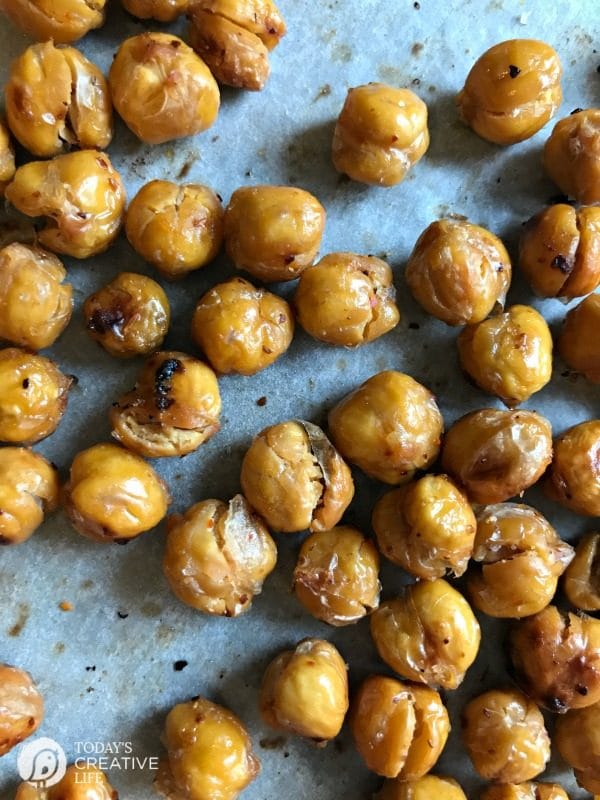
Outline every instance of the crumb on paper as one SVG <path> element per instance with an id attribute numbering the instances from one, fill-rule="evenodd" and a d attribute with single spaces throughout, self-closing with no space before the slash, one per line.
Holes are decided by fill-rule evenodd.
<path id="1" fill-rule="evenodd" d="M 59 607 L 62 611 L 66 612 L 70 612 L 74 610 L 74 605 L 69 601 L 64 600 L 59 603 Z"/>
<path id="2" fill-rule="evenodd" d="M 260 407 L 262 407 L 266 406 L 267 402 L 267 398 L 266 396 L 262 396 L 256 400 L 256 405 Z"/>
<path id="3" fill-rule="evenodd" d="M 129 614 L 130 613 L 124 612 L 119 610 L 118 612 L 117 610 L 117 614 L 120 619 L 124 619 L 128 618 Z"/>

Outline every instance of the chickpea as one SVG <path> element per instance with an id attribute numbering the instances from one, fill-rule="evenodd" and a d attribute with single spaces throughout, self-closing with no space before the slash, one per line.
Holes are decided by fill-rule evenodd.
<path id="1" fill-rule="evenodd" d="M 223 239 L 223 221 L 224 213 L 219 196 L 207 187 L 199 184 L 179 185 L 165 180 L 154 180 L 141 187 L 129 206 L 125 221 L 125 232 L 130 243 L 137 252 L 157 269 L 162 276 L 170 280 L 179 279 L 211 262 L 219 252 Z"/>
<path id="2" fill-rule="evenodd" d="M 95 766 L 83 764 L 73 764 L 68 767 L 64 777 L 56 784 L 46 789 L 34 785 L 28 782 L 20 783 L 14 800 L 118 800 L 118 794 L 109 783 L 105 774 Z"/>
<path id="3" fill-rule="evenodd" d="M 600 201 L 600 109 L 592 108 L 574 113 L 558 122 L 546 142 L 543 153 L 543 165 L 550 178 L 556 183 L 560 190 L 580 203 L 594 205 Z"/>
<path id="4" fill-rule="evenodd" d="M 1 447 L 0 452 L 0 507 L 2 511 L 0 518 L 0 545 L 9 545 L 22 543 L 32 535 L 42 522 L 46 514 L 50 514 L 58 507 L 59 495 L 59 480 L 56 468 L 41 455 L 25 448 L 15 447 Z"/>
<path id="5" fill-rule="evenodd" d="M 470 606 L 463 596 L 442 578 L 427 582 L 420 582 L 408 586 L 402 596 L 385 602 L 371 616 L 371 634 L 380 656 L 392 669 L 408 679 L 449 689 L 456 689 L 462 681 L 467 670 L 476 658 L 480 642 L 480 627 Z"/>
<path id="6" fill-rule="evenodd" d="M 147 276 L 135 273 L 125 272 L 119 274 L 111 281 L 86 299 L 83 309 L 87 331 L 91 338 L 96 341 L 112 356 L 126 358 L 141 355 L 147 355 L 160 347 L 168 331 L 171 316 L 168 298 L 160 285 Z"/>
<path id="7" fill-rule="evenodd" d="M 577 544 L 574 557 L 564 574 L 563 589 L 570 603 L 578 609 L 586 611 L 600 611 L 600 553 L 598 547 L 600 540 L 600 533 L 589 533 L 580 540 Z"/>
<path id="8" fill-rule="evenodd" d="M 396 295 L 391 267 L 385 262 L 372 256 L 363 256 L 350 253 L 334 253 L 323 258 L 317 265 L 310 267 L 301 275 L 294 301 L 300 324 L 314 338 L 335 345 L 353 347 L 370 342 L 391 330 L 399 323 L 400 316 L 395 300 Z"/>
<path id="9" fill-rule="evenodd" d="M 595 795 L 600 794 L 600 702 L 584 708 L 571 710 L 557 719 L 554 742 L 563 758 L 574 770 L 577 783 L 586 790 Z"/>
<path id="10" fill-rule="evenodd" d="M 374 796 L 374 800 L 433 800 L 467 800 L 465 793 L 457 782 L 451 778 L 436 776 L 429 774 L 419 778 L 409 781 L 398 779 L 389 779 L 385 781 L 380 792 Z"/>
<path id="11" fill-rule="evenodd" d="M 58 43 L 68 43 L 78 40 L 91 30 L 101 27 L 105 21 L 105 10 L 106 0 L 41 0 L 0 0 L 0 11 L 4 12 L 14 24 L 35 40 L 40 41 L 51 39 Z"/>
<path id="12" fill-rule="evenodd" d="M 442 577 L 449 573 L 458 576 L 463 574 L 472 555 L 476 529 L 476 518 L 466 498 L 446 475 L 427 475 L 414 482 L 386 493 L 377 503 L 373 511 L 372 524 L 380 551 L 390 560 L 418 578 L 431 579 Z"/>
<path id="13" fill-rule="evenodd" d="M 243 460 L 241 474 L 241 484 L 244 495 L 272 529 L 282 532 L 293 532 L 309 529 L 314 532 L 329 530 L 338 523 L 354 496 L 354 485 L 349 468 L 320 428 L 306 421 L 290 420 L 264 429 L 253 441 Z"/>
<path id="14" fill-rule="evenodd" d="M 584 375 L 586 379 L 595 384 L 600 384 L 600 341 L 597 334 L 600 329 L 600 294 L 592 294 L 586 298 L 577 306 L 569 311 L 566 316 L 563 328 L 558 339 L 558 350 L 560 355 L 569 367 Z"/>
<path id="15" fill-rule="evenodd" d="M 165 515 L 171 499 L 166 485 L 149 464 L 138 456 L 114 444 L 107 443 L 95 445 L 77 454 L 71 465 L 70 478 L 64 489 L 64 510 L 71 523 L 80 534 L 98 542 L 114 542 L 123 544 L 157 525 Z"/>
<path id="16" fill-rule="evenodd" d="M 17 745 L 35 732 L 42 722 L 44 715 L 44 702 L 31 677 L 27 672 L 19 668 L 0 663 L 0 756 L 4 756 Z"/>
<path id="17" fill-rule="evenodd" d="M 122 0 L 123 6 L 128 13 L 140 19 L 151 19 L 166 23 L 174 21 L 178 17 L 187 11 L 189 4 L 189 0 Z"/>
<path id="18" fill-rule="evenodd" d="M 293 338 L 294 328 L 293 312 L 287 302 L 273 293 L 256 287 L 239 276 L 213 287 L 198 301 L 193 315 L 191 335 L 193 341 L 203 351 L 213 368 L 222 374 L 233 373 L 252 375 L 269 366 L 288 350 Z"/>
<path id="19" fill-rule="evenodd" d="M 65 329 L 70 321 L 73 305 L 73 292 L 71 284 L 63 282 L 67 273 L 60 260 L 54 255 L 39 248 L 15 242 L 0 249 L 0 338 L 35 351 L 51 346 Z"/>
<path id="20" fill-rule="evenodd" d="M 489 616 L 503 618 L 522 618 L 539 612 L 550 603 L 556 591 L 559 577 L 565 570 L 574 555 L 572 547 L 560 539 L 556 531 L 542 515 L 530 506 L 513 503 L 500 503 L 483 508 L 478 517 L 477 531 L 473 559 L 481 564 L 481 568 L 472 574 L 469 581 L 469 594 L 474 605 Z"/>
<path id="21" fill-rule="evenodd" d="M 215 77 L 220 83 L 238 88 L 255 91 L 263 89 L 270 73 L 269 53 L 286 33 L 286 26 L 278 8 L 272 0 L 196 0 L 191 3 L 189 12 L 190 26 L 190 42 L 195 51 L 205 60 Z"/>
<path id="22" fill-rule="evenodd" d="M 16 169 L 14 151 L 8 130 L 0 118 L 0 198 L 4 195 L 5 186 L 12 181 Z"/>
<path id="23" fill-rule="evenodd" d="M 521 494 L 541 477 L 552 458 L 552 435 L 550 422 L 539 414 L 529 411 L 505 411 L 489 408 L 469 413 L 454 423 L 445 437 L 441 458 L 442 468 L 463 487 L 471 502 L 485 504 L 497 503 Z"/>
<path id="24" fill-rule="evenodd" d="M 114 106 L 126 124 L 139 139 L 150 144 L 157 144 L 199 133 L 212 126 L 217 117 L 220 104 L 219 89 L 207 66 L 183 40 L 169 33 L 156 33 L 146 32 L 126 39 L 120 46 L 109 70 L 109 84 Z"/>
<path id="25" fill-rule="evenodd" d="M 338 650 L 327 641 L 311 638 L 302 640 L 293 650 L 283 651 L 269 664 L 263 678 L 260 695 L 260 712 L 264 722 L 274 728 L 313 740 L 317 743 L 324 745 L 340 733 L 349 704 L 347 666 Z"/>
<path id="26" fill-rule="evenodd" d="M 234 617 L 250 609 L 254 597 L 260 594 L 264 580 L 275 567 L 277 556 L 276 545 L 263 521 L 251 510 L 243 496 L 238 494 L 226 503 L 219 500 L 205 500 L 194 505 L 182 515 L 172 515 L 167 522 L 168 533 L 163 565 L 165 575 L 173 591 L 181 601 L 205 613 Z"/>
<path id="27" fill-rule="evenodd" d="M 115 439 L 132 451 L 148 458 L 183 456 L 196 450 L 220 429 L 221 398 L 216 376 L 210 367 L 189 355 L 175 351 L 160 351 L 153 354 L 146 362 L 133 389 L 121 397 L 111 408 L 110 420 L 113 427 L 112 434 Z"/>
<path id="28" fill-rule="evenodd" d="M 569 797 L 559 784 L 528 782 L 517 784 L 497 784 L 488 786 L 480 797 L 480 800 L 569 800 Z"/>
<path id="29" fill-rule="evenodd" d="M 5 190 L 6 198 L 20 211 L 30 217 L 43 216 L 48 218 L 46 225 L 37 234 L 41 245 L 55 252 L 83 259 L 105 251 L 118 235 L 125 203 L 125 191 L 120 177 L 105 153 L 89 150 L 82 150 L 55 157 L 49 161 L 38 161 L 30 162 L 18 168 L 12 181 Z"/>
<path id="30" fill-rule="evenodd" d="M 378 578 L 379 560 L 377 551 L 373 544 L 363 536 L 361 532 L 348 526 L 340 526 L 332 529 L 313 533 L 303 542 L 294 572 L 293 587 L 297 598 L 304 608 L 316 618 L 335 626 L 343 626 L 355 623 L 378 607 L 381 585 Z"/>
<path id="31" fill-rule="evenodd" d="M 544 482 L 547 495 L 567 508 L 579 514 L 590 516 L 600 516 L 600 419 L 584 422 L 569 429 L 554 441 L 554 457 Z"/>
<path id="32" fill-rule="evenodd" d="M 225 213 L 225 241 L 227 253 L 238 269 L 245 270 L 258 279 L 266 282 L 285 281 L 296 279 L 305 268 L 313 264 L 320 246 L 327 212 L 315 197 L 305 190 L 293 187 L 264 185 L 241 187 L 234 192 Z"/>

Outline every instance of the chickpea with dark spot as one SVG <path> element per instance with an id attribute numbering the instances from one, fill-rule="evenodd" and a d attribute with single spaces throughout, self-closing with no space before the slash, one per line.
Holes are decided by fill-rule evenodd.
<path id="1" fill-rule="evenodd" d="M 600 419 L 594 419 L 572 427 L 555 439 L 553 459 L 545 479 L 545 488 L 547 495 L 567 508 L 581 515 L 595 517 L 600 516 Z"/>
<path id="2" fill-rule="evenodd" d="M 555 731 L 554 742 L 561 756 L 574 771 L 576 781 L 580 787 L 595 795 L 600 795 L 600 742 L 598 734 L 600 727 L 600 702 L 584 708 L 573 709 L 558 718 Z"/>
<path id="3" fill-rule="evenodd" d="M 53 40 L 57 43 L 68 43 L 80 39 L 90 31 L 100 27 L 104 24 L 106 14 L 105 10 L 106 0 L 51 0 L 1 0 L 0 8 L 12 22 L 33 39 L 39 41 Z"/>
<path id="4" fill-rule="evenodd" d="M 4 196 L 4 191 L 6 187 L 12 179 L 16 170 L 14 150 L 10 138 L 9 132 L 3 120 L 0 118 L 0 197 Z"/>
<path id="5" fill-rule="evenodd" d="M 19 544 L 30 538 L 46 517 L 58 508 L 60 483 L 57 469 L 41 455 L 23 447 L 1 447 L 0 455 L 0 545 L 10 545 Z"/>
<path id="6" fill-rule="evenodd" d="M 558 340 L 558 352 L 563 359 L 570 368 L 585 376 L 587 380 L 594 384 L 600 384 L 600 338 L 597 333 L 600 329 L 600 294 L 591 294 L 578 305 L 567 313 Z"/>
<path id="7" fill-rule="evenodd" d="M 16 667 L 0 663 L 0 757 L 5 755 L 37 730 L 44 718 L 44 704 L 43 699 L 30 675 L 23 670 Z"/>
<path id="8" fill-rule="evenodd" d="M 544 147 L 543 154 L 543 164 L 547 173 L 564 194 L 575 199 L 578 203 L 594 205 L 600 202 L 600 108 L 592 108 L 584 110 L 580 110 L 561 120 L 556 124 Z"/>

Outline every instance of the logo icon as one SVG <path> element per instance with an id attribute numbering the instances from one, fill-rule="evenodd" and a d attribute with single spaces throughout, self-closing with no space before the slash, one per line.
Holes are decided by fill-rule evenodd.
<path id="1" fill-rule="evenodd" d="M 66 757 L 63 748 L 53 739 L 46 737 L 42 737 L 25 744 L 20 750 L 17 760 L 17 767 L 21 779 L 34 785 L 38 788 L 48 788 L 58 783 L 64 776 L 66 772 Z"/>

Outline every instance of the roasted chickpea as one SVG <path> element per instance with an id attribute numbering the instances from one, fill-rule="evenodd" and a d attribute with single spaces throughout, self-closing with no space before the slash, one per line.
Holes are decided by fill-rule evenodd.
<path id="1" fill-rule="evenodd" d="M 362 683 L 353 701 L 350 716 L 350 725 L 356 748 L 371 770 L 382 776 L 402 780 L 414 780 L 426 774 L 436 763 L 445 745 L 450 729 L 450 723 L 447 711 L 438 693 L 432 689 L 408 684 L 384 676 L 372 675 Z"/>
<path id="2" fill-rule="evenodd" d="M 63 282 L 67 273 L 60 260 L 54 255 L 39 248 L 15 242 L 0 249 L 0 338 L 35 351 L 51 346 L 64 330 L 70 321 L 73 305 L 73 292 L 71 284 Z"/>
<path id="3" fill-rule="evenodd" d="M 464 792 L 460 786 L 454 779 L 429 774 L 408 782 L 401 779 L 389 779 L 385 781 L 380 792 L 374 796 L 374 800 L 433 800 L 467 800 Z"/>
<path id="4" fill-rule="evenodd" d="M 0 756 L 5 755 L 17 745 L 35 732 L 42 722 L 44 715 L 44 702 L 31 677 L 27 672 L 19 668 L 0 663 Z"/>
<path id="5" fill-rule="evenodd" d="M 52 360 L 39 355 L 31 354 L 18 348 L 7 348 L 0 351 L 0 385 L 2 389 L 0 396 L 0 442 L 30 444 L 40 441 L 54 432 L 58 426 L 66 409 L 69 390 L 73 381 L 72 377 L 64 375 Z"/>
<path id="6" fill-rule="evenodd" d="M 305 540 L 301 548 L 294 573 L 293 586 L 297 598 L 307 611 L 320 620 L 335 626 L 342 626 L 354 623 L 378 607 L 381 585 L 378 578 L 379 560 L 376 547 L 356 529 L 346 526 L 340 526 L 332 529 L 314 533 Z"/>
<path id="7" fill-rule="evenodd" d="M 44 520 L 45 515 L 51 513 L 58 507 L 59 495 L 59 480 L 56 468 L 41 455 L 25 448 L 13 447 L 1 447 L 0 453 L 0 545 L 18 544 L 28 539 Z"/>
<path id="8" fill-rule="evenodd" d="M 124 395 L 111 407 L 110 416 L 113 437 L 129 449 L 148 458 L 183 456 L 196 450 L 220 429 L 221 398 L 216 376 L 210 367 L 189 355 L 175 351 L 160 351 L 153 354 L 146 362 L 133 389 Z"/>
<path id="9" fill-rule="evenodd" d="M 411 480 L 416 471 L 430 466 L 437 458 L 443 431 L 443 421 L 434 396 L 428 389 L 406 374 L 391 370 L 374 375 L 338 403 L 329 413 L 329 430 L 335 445 L 346 458 L 370 476 L 388 484 L 401 484 Z"/>
<path id="10" fill-rule="evenodd" d="M 149 277 L 135 273 L 125 272 L 119 274 L 111 281 L 86 299 L 83 309 L 87 331 L 93 340 L 97 341 L 111 356 L 126 358 L 141 355 L 147 355 L 160 347 L 168 331 L 170 320 L 170 305 L 167 297 L 161 286 Z"/>
<path id="11" fill-rule="evenodd" d="M 472 502 L 484 504 L 497 503 L 521 494 L 541 477 L 552 458 L 552 435 L 550 422 L 539 414 L 529 411 L 505 411 L 489 408 L 469 413 L 458 420 L 449 430 L 445 438 L 441 458 L 442 468 L 461 485 Z"/>
<path id="12" fill-rule="evenodd" d="M 269 53 L 286 33 L 286 26 L 278 8 L 272 0 L 247 0 L 243 3 L 236 0 L 196 0 L 191 3 L 189 12 L 190 26 L 190 42 L 195 51 L 205 60 L 215 77 L 220 83 L 238 88 L 256 91 L 263 88 L 270 74 Z"/>
<path id="13" fill-rule="evenodd" d="M 253 441 L 243 460 L 241 474 L 242 489 L 248 501 L 275 531 L 294 532 L 309 529 L 313 531 L 329 530 L 338 523 L 354 496 L 354 485 L 349 468 L 320 428 L 306 421 L 293 420 L 265 428 Z"/>
<path id="14" fill-rule="evenodd" d="M 325 257 L 316 265 L 302 273 L 294 299 L 295 306 L 300 324 L 314 338 L 331 344 L 353 347 L 372 341 L 391 330 L 398 324 L 400 316 L 395 300 L 396 295 L 391 268 L 387 263 L 373 256 L 363 256 L 350 253 L 334 253 Z"/>
<path id="15" fill-rule="evenodd" d="M 418 583 L 408 586 L 401 597 L 384 602 L 371 616 L 371 633 L 380 657 L 394 670 L 404 677 L 422 683 L 441 686 L 445 689 L 456 689 L 462 681 L 467 670 L 476 658 L 480 642 L 480 627 L 469 604 L 462 595 L 442 578 L 431 581 Z"/>
<path id="16" fill-rule="evenodd" d="M 556 725 L 554 741 L 562 757 L 574 770 L 577 783 L 591 793 L 600 795 L 600 702 L 582 709 L 574 709 L 559 717 Z"/>
<path id="17" fill-rule="evenodd" d="M 192 320 L 191 336 L 196 345 L 202 350 L 215 370 L 220 373 L 236 373 L 244 375 L 252 375 L 269 366 L 288 350 L 293 338 L 294 328 L 294 318 L 290 307 L 286 301 L 271 292 L 256 287 L 240 277 L 235 277 L 210 289 L 197 303 Z"/>
<path id="18" fill-rule="evenodd" d="M 600 533 L 590 533 L 583 537 L 577 544 L 574 557 L 564 574 L 563 589 L 570 603 L 578 609 L 586 611 L 600 611 L 600 553 L 598 548 L 600 541 Z"/>
<path id="19" fill-rule="evenodd" d="M 264 722 L 274 728 L 314 740 L 319 744 L 325 744 L 340 733 L 349 704 L 347 667 L 338 650 L 329 642 L 318 639 L 304 639 L 292 650 L 283 651 L 269 664 L 263 678 L 260 695 L 260 712 Z"/>
<path id="20" fill-rule="evenodd" d="M 548 783 L 524 782 L 519 784 L 498 784 L 488 786 L 481 795 L 480 800 L 569 800 L 569 797 L 560 785 Z"/>
<path id="21" fill-rule="evenodd" d="M 183 278 L 192 271 L 204 267 L 216 257 L 222 245 L 224 212 L 219 197 L 208 187 L 197 184 L 179 185 L 165 180 L 154 180 L 141 187 L 129 206 L 125 221 L 125 231 L 130 244 L 147 261 L 157 268 L 163 277 L 172 280 Z"/>
<path id="22" fill-rule="evenodd" d="M 91 30 L 101 27 L 104 23 L 106 0 L 35 0 L 0 0 L 0 8 L 11 20 L 17 26 L 32 38 L 38 41 L 53 40 L 57 43 L 68 43 L 78 40 Z"/>
<path id="23" fill-rule="evenodd" d="M 558 122 L 546 142 L 543 153 L 543 165 L 550 178 L 555 182 L 562 192 L 581 203 L 594 205 L 600 201 L 600 109 L 594 108 L 576 112 Z"/>
<path id="24" fill-rule="evenodd" d="M 600 419 L 588 421 L 570 428 L 554 441 L 554 456 L 546 477 L 545 488 L 548 496 L 575 512 L 586 516 L 600 516 Z"/>
<path id="25" fill-rule="evenodd" d="M 216 119 L 220 104 L 219 89 L 207 66 L 183 40 L 169 33 L 156 33 L 146 32 L 126 39 L 120 46 L 110 68 L 109 84 L 114 106 L 127 125 L 138 138 L 149 144 L 157 144 L 199 133 L 212 126 Z"/>
<path id="26" fill-rule="evenodd" d="M 124 543 L 157 525 L 166 514 L 171 499 L 166 485 L 149 464 L 138 456 L 116 445 L 108 443 L 95 445 L 77 454 L 70 467 L 70 478 L 64 489 L 64 507 L 67 517 L 79 533 L 95 541 Z"/>
<path id="27" fill-rule="evenodd" d="M 254 597 L 261 592 L 264 580 L 275 567 L 277 556 L 276 545 L 263 521 L 251 510 L 243 496 L 238 494 L 226 503 L 219 500 L 205 500 L 194 505 L 183 514 L 170 516 L 167 523 L 168 532 L 163 567 L 167 579 L 173 591 L 181 601 L 203 612 L 231 617 L 237 616 L 250 608 Z"/>
<path id="28" fill-rule="evenodd" d="M 265 185 L 242 187 L 233 192 L 225 214 L 225 241 L 227 253 L 237 268 L 245 270 L 258 279 L 267 282 L 286 281 L 296 279 L 303 270 L 314 262 L 320 246 L 327 212 L 314 196 L 305 190 L 293 187 Z"/>
<path id="29" fill-rule="evenodd" d="M 565 570 L 574 555 L 572 547 L 560 539 L 556 531 L 542 515 L 530 506 L 512 503 L 500 503 L 484 509 L 479 513 L 473 559 L 482 566 L 472 574 L 469 581 L 469 594 L 474 605 L 489 616 L 504 618 L 519 618 L 538 613 L 548 605 L 555 594 L 559 577 Z"/>
<path id="30" fill-rule="evenodd" d="M 427 579 L 443 577 L 449 573 L 459 577 L 464 573 L 473 551 L 476 528 L 476 518 L 466 498 L 446 475 L 427 475 L 416 481 L 389 492 L 381 497 L 373 511 L 372 524 L 380 551 L 391 561 L 417 577 Z"/>
<path id="31" fill-rule="evenodd" d="M 6 198 L 20 211 L 30 217 L 43 216 L 48 218 L 46 225 L 37 234 L 41 245 L 55 252 L 83 259 L 105 251 L 118 234 L 125 203 L 125 191 L 120 177 L 105 153 L 89 150 L 82 150 L 55 157 L 49 161 L 34 161 L 19 167 L 5 192 Z"/>
<path id="32" fill-rule="evenodd" d="M 65 775 L 59 782 L 48 788 L 42 788 L 28 782 L 20 783 L 14 800 L 118 800 L 118 793 L 109 783 L 105 774 L 97 767 L 87 764 L 78 764 L 68 766 Z"/>
<path id="33" fill-rule="evenodd" d="M 187 11 L 189 4 L 189 0 L 122 0 L 123 6 L 128 13 L 140 19 L 151 19 L 163 22 L 172 22 L 179 16 Z"/>
<path id="34" fill-rule="evenodd" d="M 567 313 L 564 324 L 558 340 L 558 350 L 560 355 L 569 367 L 584 375 L 589 381 L 595 384 L 600 384 L 600 340 L 598 336 L 600 329 L 600 294 L 592 294 L 586 298 L 577 306 Z"/>
<path id="35" fill-rule="evenodd" d="M 0 197 L 4 196 L 4 191 L 6 186 L 13 178 L 16 169 L 14 152 L 8 130 L 0 118 Z"/>

